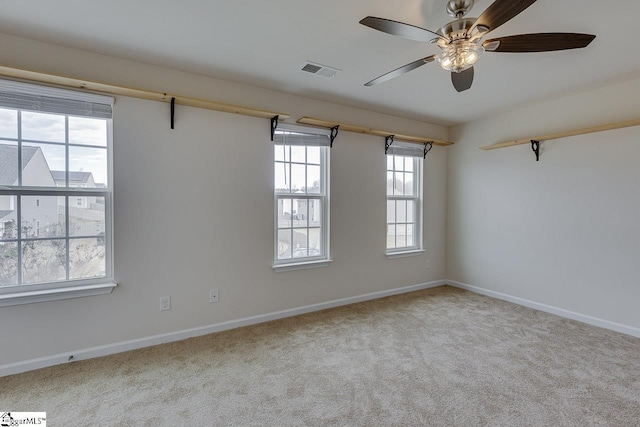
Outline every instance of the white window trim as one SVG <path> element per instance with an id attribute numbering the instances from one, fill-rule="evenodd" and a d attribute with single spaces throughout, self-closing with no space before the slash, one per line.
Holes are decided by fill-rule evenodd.
<path id="1" fill-rule="evenodd" d="M 424 253 L 423 232 L 423 206 L 424 202 L 423 195 L 424 180 L 423 176 L 424 174 L 423 170 L 424 166 L 423 162 L 421 158 L 415 158 L 414 166 L 415 180 L 414 185 L 415 187 L 416 197 L 409 198 L 405 196 L 392 196 L 386 195 L 385 204 L 390 200 L 415 200 L 416 211 L 414 213 L 416 220 L 416 228 L 415 233 L 416 245 L 399 248 L 386 248 L 386 255 L 388 259 L 393 259 L 420 255 Z M 388 221 L 385 215 L 385 234 Z M 387 171 L 386 166 L 387 160 L 385 157 L 385 176 Z"/>
<path id="2" fill-rule="evenodd" d="M 79 285 L 62 287 L 57 287 L 53 289 L 46 290 L 29 290 L 22 292 L 16 292 L 5 294 L 0 294 L 0 307 L 10 306 L 50 301 L 77 298 L 89 296 L 102 295 L 111 293 L 118 284 L 110 282 L 107 283 Z M 65 284 L 70 282 L 61 282 Z M 29 285 L 20 285 L 23 286 L 31 286 Z"/>
<path id="3" fill-rule="evenodd" d="M 405 251 L 391 252 L 387 252 L 386 255 L 388 259 L 393 259 L 409 257 L 422 255 L 427 251 L 423 249 L 418 249 L 416 250 Z"/>
<path id="4" fill-rule="evenodd" d="M 305 261 L 297 263 L 279 264 L 274 264 L 272 268 L 274 271 L 279 272 L 291 271 L 307 269 L 326 267 L 334 260 L 328 259 L 324 260 L 310 261 Z"/>
<path id="5" fill-rule="evenodd" d="M 0 186 L 0 195 L 31 196 L 67 196 L 67 209 L 75 195 L 105 197 L 105 277 L 75 280 L 71 279 L 63 281 L 32 284 L 7 285 L 0 287 L 0 307 L 84 297 L 88 296 L 110 294 L 117 285 L 114 279 L 113 208 L 113 119 L 107 119 L 107 188 L 78 188 L 42 187 Z M 114 98 L 107 96 L 86 92 L 45 86 L 38 84 L 4 80 L 0 80 L 0 87 L 6 90 L 15 90 L 36 95 L 52 96 L 80 101 L 114 104 Z M 20 223 L 20 209 L 17 210 L 18 224 Z M 68 240 L 71 236 L 66 235 L 64 240 Z"/>
<path id="6" fill-rule="evenodd" d="M 321 161 L 324 166 L 320 168 L 321 170 L 321 179 L 324 190 L 324 195 L 308 194 L 282 193 L 276 193 L 274 187 L 274 259 L 272 267 L 274 271 L 281 272 L 324 267 L 328 266 L 332 261 L 330 254 L 330 152 L 330 146 L 320 150 Z M 324 245 L 324 253 L 322 256 L 277 260 L 278 248 L 278 201 L 280 198 L 305 199 L 323 198 L 322 234 Z M 331 132 L 329 129 L 304 126 L 293 124 L 278 124 L 278 129 L 296 132 L 326 135 L 330 138 Z M 273 164 L 275 167 L 275 158 Z"/>

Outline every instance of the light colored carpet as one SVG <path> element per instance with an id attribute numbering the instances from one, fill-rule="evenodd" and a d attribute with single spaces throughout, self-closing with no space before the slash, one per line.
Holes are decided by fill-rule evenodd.
<path id="1" fill-rule="evenodd" d="M 640 343 L 638 339 L 449 287 L 442 287 L 329 310 L 87 361 L 77 362 L 0 379 L 0 404 L 3 410 L 46 410 L 50 426 L 175 426 L 281 426 L 422 426 L 545 426 L 640 426 Z"/>

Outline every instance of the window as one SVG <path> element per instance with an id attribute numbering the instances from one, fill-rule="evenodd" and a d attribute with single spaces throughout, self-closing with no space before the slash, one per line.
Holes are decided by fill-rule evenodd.
<path id="1" fill-rule="evenodd" d="M 421 230 L 422 208 L 422 161 L 423 150 L 415 144 L 407 144 L 395 143 L 387 152 L 387 254 L 395 254 L 422 250 L 422 234 Z"/>
<path id="2" fill-rule="evenodd" d="M 329 200 L 328 193 L 329 131 L 292 125 L 279 124 L 274 137 L 274 146 L 275 220 L 275 254 L 274 269 L 285 269 L 278 267 L 306 264 L 326 265 L 329 259 Z"/>
<path id="3" fill-rule="evenodd" d="M 112 245 L 112 188 L 110 170 L 112 98 L 103 96 L 12 81 L 0 80 L 0 221 L 2 228 L 0 239 L 0 306 L 105 293 L 113 290 Z M 83 188 L 75 188 L 72 181 L 78 176 L 96 184 Z M 98 234 L 100 228 L 107 232 Z"/>

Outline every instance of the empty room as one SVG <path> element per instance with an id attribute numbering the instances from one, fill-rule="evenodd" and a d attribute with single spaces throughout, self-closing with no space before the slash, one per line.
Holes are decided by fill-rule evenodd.
<path id="1" fill-rule="evenodd" d="M 0 7 L 0 406 L 0 425 L 83 426 L 640 426 L 640 59 L 634 42 L 640 3 L 533 0 L 273 1 L 151 1 L 10 0 Z"/>

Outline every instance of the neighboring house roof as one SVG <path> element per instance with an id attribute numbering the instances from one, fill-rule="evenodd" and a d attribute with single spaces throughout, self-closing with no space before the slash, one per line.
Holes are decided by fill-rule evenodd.
<path id="1" fill-rule="evenodd" d="M 16 211 L 8 210 L 0 210 L 0 219 L 3 219 L 11 214 Z"/>
<path id="2" fill-rule="evenodd" d="M 91 172 L 87 172 L 69 171 L 69 182 L 80 183 L 87 183 L 92 174 Z M 50 171 L 55 181 L 65 181 L 66 177 L 65 176 L 65 171 Z"/>
<path id="3" fill-rule="evenodd" d="M 16 145 L 0 144 L 0 183 L 7 185 L 16 185 L 18 178 L 17 158 L 18 152 L 18 148 Z M 36 153 L 41 148 L 37 147 L 32 147 L 26 146 L 22 148 L 22 168 L 23 170 Z"/>

